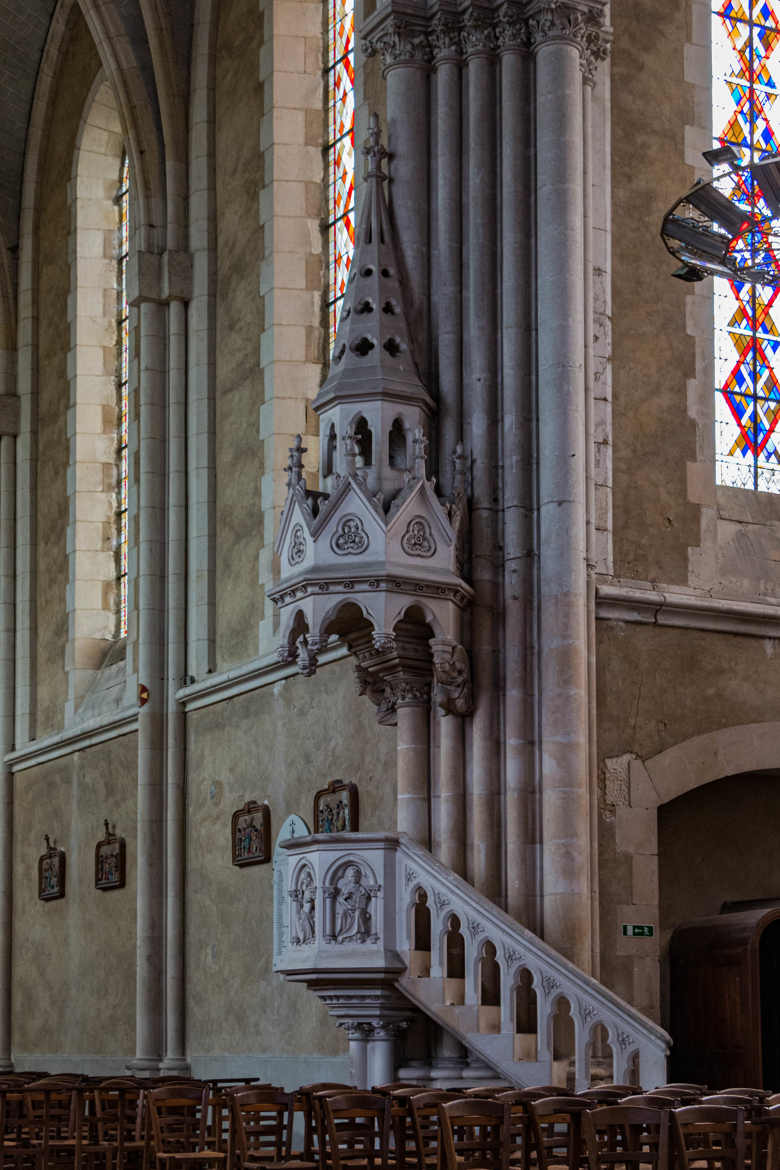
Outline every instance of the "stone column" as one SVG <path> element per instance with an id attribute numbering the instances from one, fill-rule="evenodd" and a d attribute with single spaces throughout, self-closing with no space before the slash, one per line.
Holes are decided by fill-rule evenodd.
<path id="1" fill-rule="evenodd" d="M 442 494 L 451 496 L 453 488 L 453 470 L 451 458 L 457 444 L 462 438 L 462 305 L 461 90 L 461 59 L 460 24 L 439 14 L 434 20 L 430 36 L 436 71 L 436 189 L 432 194 L 436 200 L 437 226 L 432 265 L 437 315 L 435 344 L 437 357 L 438 407 L 438 468 Z"/>
<path id="2" fill-rule="evenodd" d="M 138 750 L 136 996 L 136 1058 L 129 1063 L 133 1073 L 158 1073 L 162 1051 L 163 1004 L 162 999 L 164 889 L 163 884 L 165 752 L 164 720 L 165 704 L 163 638 L 164 606 L 163 574 L 165 513 L 165 408 L 166 331 L 164 306 L 157 303 L 141 303 L 139 311 L 140 347 L 140 451 L 138 545 L 138 669 L 139 685 Z"/>
<path id="3" fill-rule="evenodd" d="M 502 879 L 502 847 L 500 757 L 497 680 L 498 643 L 497 632 L 497 504 L 496 477 L 499 460 L 498 424 L 497 251 L 495 40 L 492 24 L 472 13 L 463 27 L 463 45 L 468 64 L 468 312 L 465 342 L 469 350 L 464 411 L 468 423 L 464 437 L 472 459 L 472 580 L 475 593 L 471 636 L 474 672 L 474 712 L 472 722 L 472 772 L 469 817 L 473 829 L 471 856 L 467 858 L 467 877 L 481 893 L 495 900 L 500 899 Z"/>
<path id="4" fill-rule="evenodd" d="M 501 330 L 503 394 L 504 538 L 504 742 L 506 777 L 507 912 L 532 929 L 539 929 L 538 880 L 538 801 L 534 717 L 534 608 L 535 578 L 534 511 L 532 472 L 534 462 L 531 327 L 533 270 L 531 252 L 533 205 L 531 166 L 532 71 L 524 21 L 514 9 L 506 9 L 498 22 L 497 33 L 500 55 L 502 319 Z"/>
<path id="5" fill-rule="evenodd" d="M 430 684 L 420 679 L 392 681 L 397 715 L 397 757 L 398 831 L 407 833 L 411 839 L 425 848 L 429 848 L 429 728 Z"/>
<path id="6" fill-rule="evenodd" d="M 15 433 L 9 433 L 4 426 L 0 445 L 0 859 L 0 1072 L 12 1072 L 12 943 L 13 921 L 12 913 L 13 849 L 13 774 L 3 761 L 14 745 L 14 626 L 15 506 L 16 444 Z M 4 399 L 18 409 L 18 399 Z"/>
<path id="7" fill-rule="evenodd" d="M 580 55 L 585 33 L 584 4 L 543 0 L 533 6 L 529 22 L 536 59 L 537 181 L 537 300 L 538 324 L 540 708 L 543 789 L 542 806 L 543 926 L 544 938 L 585 971 L 591 966 L 590 850 L 586 562 L 586 456 L 584 354 L 582 86 Z"/>
<path id="8" fill-rule="evenodd" d="M 429 251 L 429 174 L 430 158 L 428 73 L 430 56 L 427 36 L 406 8 L 403 15 L 389 11 L 377 32 L 369 34 L 364 43 L 365 54 L 381 52 L 387 84 L 388 143 L 391 156 L 389 198 L 401 259 L 406 314 L 415 346 L 414 355 L 424 384 L 429 385 L 430 360 Z"/>
<path id="9" fill-rule="evenodd" d="M 371 1084 L 368 1078 L 368 1038 L 371 1033 L 372 1029 L 370 1024 L 362 1021 L 346 1021 L 343 1025 L 347 1032 L 349 1045 L 350 1065 L 350 1079 L 357 1089 L 371 1088 Z"/>
<path id="10" fill-rule="evenodd" d="M 183 300 L 173 300 L 169 306 L 168 409 L 167 450 L 168 454 L 167 628 L 166 817 L 167 859 L 166 874 L 166 991 L 165 1014 L 166 1033 L 165 1056 L 161 1071 L 167 1074 L 190 1074 L 185 1047 L 184 885 L 185 877 L 185 715 L 175 696 L 186 669 L 187 520 L 186 307 Z"/>
<path id="11" fill-rule="evenodd" d="M 386 1024 L 379 1024 L 373 1025 L 373 1030 L 368 1043 L 368 1075 L 367 1084 L 369 1088 L 390 1083 L 394 1080 L 395 1072 L 395 1042 L 400 1032 L 402 1025 L 396 1023 Z"/>

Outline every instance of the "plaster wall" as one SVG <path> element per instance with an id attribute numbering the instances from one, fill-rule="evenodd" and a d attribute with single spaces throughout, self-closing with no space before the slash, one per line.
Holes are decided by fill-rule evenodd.
<path id="1" fill-rule="evenodd" d="M 136 820 L 136 736 L 131 734 L 14 775 L 13 939 L 13 1050 L 17 1067 L 47 1067 L 41 1058 L 53 1053 L 60 1069 L 65 1058 L 77 1066 L 119 1072 L 134 1051 L 135 1019 Z M 122 890 L 104 891 L 94 889 L 94 846 L 104 836 L 104 816 L 126 840 L 126 885 Z M 44 832 L 66 851 L 66 897 L 49 903 L 37 900 L 37 861 L 45 847 Z"/>
<path id="2" fill-rule="evenodd" d="M 271 836 L 274 841 L 286 814 L 297 813 L 311 826 L 313 793 L 335 776 L 355 781 L 359 789 L 361 831 L 395 829 L 395 729 L 377 726 L 373 704 L 356 696 L 351 660 L 322 667 L 312 679 L 296 677 L 189 715 L 187 733 L 188 779 L 187 986 L 188 1048 L 193 1067 L 259 1071 L 290 1084 L 310 1082 L 320 1068 L 317 1061 L 344 1057 L 347 1038 L 336 1028 L 315 996 L 272 973 L 272 865 L 235 868 L 231 864 L 230 817 L 247 799 L 268 800 L 271 810 Z"/>
<path id="3" fill-rule="evenodd" d="M 36 732 L 37 737 L 62 729 L 67 691 L 65 654 L 68 630 L 67 597 L 68 572 L 66 542 L 68 523 L 68 496 L 66 485 L 69 446 L 67 437 L 69 322 L 66 309 L 70 288 L 70 269 L 68 258 L 70 215 L 68 196 L 76 137 L 87 97 L 100 67 L 98 55 L 80 11 L 76 8 L 52 103 L 52 116 L 39 188 L 38 239 L 38 442 L 37 507 L 37 699 Z"/>
<path id="4" fill-rule="evenodd" d="M 217 657 L 219 669 L 253 658 L 257 652 L 257 629 L 263 607 L 262 591 L 258 586 L 258 553 L 265 540 L 259 488 L 263 471 L 263 449 L 259 435 L 260 408 L 264 400 L 264 376 L 259 364 L 259 341 L 263 328 L 263 305 L 258 286 L 258 264 L 263 252 L 263 229 L 259 220 L 258 198 L 263 181 L 263 156 L 257 147 L 262 108 L 262 89 L 258 73 L 264 21 L 256 0 L 224 0 L 220 6 L 216 61 L 216 205 L 217 243 L 216 449 L 217 521 L 216 531 Z"/>

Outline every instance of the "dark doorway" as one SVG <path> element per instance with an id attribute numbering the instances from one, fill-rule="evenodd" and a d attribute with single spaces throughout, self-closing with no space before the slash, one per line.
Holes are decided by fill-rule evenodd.
<path id="1" fill-rule="evenodd" d="M 770 923 L 762 933 L 759 946 L 762 1054 L 763 1085 L 777 1092 L 780 1088 L 780 918 Z"/>

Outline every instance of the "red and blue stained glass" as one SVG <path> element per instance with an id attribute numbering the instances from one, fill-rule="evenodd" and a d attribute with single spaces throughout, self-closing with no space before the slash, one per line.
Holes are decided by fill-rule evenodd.
<path id="1" fill-rule="evenodd" d="M 714 299 L 715 349 L 715 421 L 716 477 L 718 484 L 780 493 L 780 352 L 778 288 L 717 278 Z M 780 80 L 780 0 L 712 0 L 713 128 L 716 144 L 732 144 L 741 155 L 742 164 L 754 163 L 780 150 L 780 106 L 777 102 Z M 769 211 L 749 172 L 736 171 L 723 193 L 748 210 L 768 217 Z M 777 268 L 780 261 L 773 237 L 759 229 L 744 234 L 738 246 L 750 253 L 751 266 Z"/>
<path id="2" fill-rule="evenodd" d="M 329 250 L 328 287 L 329 342 L 332 349 L 347 283 L 354 245 L 355 224 L 354 207 L 355 185 L 354 154 L 354 0 L 329 0 L 328 53 L 328 141 L 327 150 L 328 190 L 328 246 Z"/>
<path id="3" fill-rule="evenodd" d="M 116 200 L 119 217 L 117 260 L 117 300 L 118 398 L 119 420 L 117 448 L 117 497 L 118 591 L 119 595 L 118 636 L 122 638 L 127 636 L 128 584 L 127 562 L 128 558 L 128 391 L 129 369 L 129 309 L 127 297 L 127 269 L 129 249 L 129 225 L 130 177 L 128 157 L 123 157 Z"/>

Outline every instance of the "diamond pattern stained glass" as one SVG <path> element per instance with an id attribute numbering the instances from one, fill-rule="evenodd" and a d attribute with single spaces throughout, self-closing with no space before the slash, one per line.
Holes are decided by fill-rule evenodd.
<path id="1" fill-rule="evenodd" d="M 329 0 L 328 55 L 328 143 L 327 147 L 328 195 L 328 292 L 329 344 L 332 349 L 353 253 L 355 228 L 354 213 L 354 0 Z"/>
<path id="2" fill-rule="evenodd" d="M 118 637 L 127 637 L 128 586 L 127 561 L 128 543 L 128 386 L 129 364 L 129 310 L 127 298 L 127 265 L 129 249 L 129 214 L 130 184 L 129 161 L 125 155 L 121 166 L 119 187 L 116 198 L 119 216 L 117 271 L 118 406 L 119 410 L 118 447 L 117 537 L 118 541 L 118 584 L 119 598 Z"/>
<path id="3" fill-rule="evenodd" d="M 780 350 L 778 289 L 716 279 L 714 302 L 715 346 L 715 418 L 716 480 L 719 484 L 780 493 Z M 712 0 L 713 122 L 716 143 L 736 146 L 743 164 L 754 163 L 780 150 L 780 25 L 778 0 Z M 768 216 L 761 192 L 748 173 L 736 173 L 723 193 L 745 208 Z M 753 267 L 777 266 L 774 241 L 763 231 L 747 232 L 736 246 L 748 253 Z"/>

